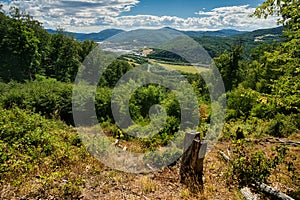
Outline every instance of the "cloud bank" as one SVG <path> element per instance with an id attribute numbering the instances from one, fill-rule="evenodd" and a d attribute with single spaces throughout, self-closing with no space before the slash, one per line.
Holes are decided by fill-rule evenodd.
<path id="1" fill-rule="evenodd" d="M 251 18 L 248 16 L 256 10 L 248 5 L 224 7 L 216 8 L 210 11 L 201 10 L 195 13 L 191 13 L 192 17 L 182 18 L 175 16 L 164 16 L 144 15 L 124 16 L 123 14 L 131 10 L 131 8 L 138 5 L 139 0 L 57 0 L 13 0 L 9 3 L 2 3 L 7 11 L 10 6 L 15 6 L 20 8 L 31 14 L 34 18 L 42 22 L 45 28 L 50 28 L 55 29 L 58 27 L 62 27 L 69 31 L 86 32 L 96 32 L 108 28 L 118 28 L 126 30 L 140 28 L 153 28 L 170 27 L 183 30 L 207 30 L 230 29 L 245 30 L 249 31 L 261 28 L 271 27 L 275 27 L 277 18 L 273 17 L 266 19 Z"/>

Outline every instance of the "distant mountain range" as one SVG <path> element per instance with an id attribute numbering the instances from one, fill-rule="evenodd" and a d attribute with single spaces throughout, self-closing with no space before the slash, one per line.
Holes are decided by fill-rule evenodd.
<path id="1" fill-rule="evenodd" d="M 226 29 L 215 31 L 181 31 L 171 28 L 167 27 L 163 29 L 169 29 L 180 32 L 188 36 L 193 37 L 209 36 L 216 37 L 225 37 L 239 35 L 245 35 L 243 34 L 251 35 L 255 37 L 261 36 L 264 35 L 280 35 L 282 32 L 283 28 L 281 27 L 266 29 L 256 30 L 251 32 L 232 30 L 234 29 Z M 75 39 L 80 41 L 87 40 L 93 40 L 97 42 L 100 42 L 105 40 L 120 33 L 126 32 L 126 31 L 119 29 L 107 29 L 97 33 L 87 33 L 65 32 L 68 34 L 74 36 Z M 148 30 L 140 29 L 136 29 L 138 30 L 128 31 L 131 32 L 140 33 Z M 53 34 L 57 31 L 49 29 L 48 29 L 46 30 L 50 33 Z"/>
<path id="2" fill-rule="evenodd" d="M 115 35 L 126 31 L 119 29 L 107 29 L 97 33 L 82 33 L 70 32 L 66 32 L 66 34 L 74 36 L 75 39 L 78 40 L 82 41 L 85 40 L 93 40 L 97 42 L 103 41 Z M 48 32 L 52 34 L 56 33 L 57 31 L 50 29 L 46 29 L 47 31 Z"/>
<path id="3" fill-rule="evenodd" d="M 237 35 L 245 33 L 247 33 L 247 31 L 240 31 L 232 29 L 221 29 L 223 30 L 211 31 L 179 31 L 180 32 L 188 36 L 193 37 L 209 36 L 218 37 L 225 37 L 230 36 Z M 178 30 L 167 27 L 165 28 L 175 30 L 176 30 L 177 32 Z"/>

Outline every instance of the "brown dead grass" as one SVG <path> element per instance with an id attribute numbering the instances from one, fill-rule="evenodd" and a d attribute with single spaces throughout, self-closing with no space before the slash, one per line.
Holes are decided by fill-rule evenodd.
<path id="1" fill-rule="evenodd" d="M 226 169 L 226 165 L 218 156 L 217 149 L 227 144 L 220 144 L 212 150 L 205 160 L 204 173 L 204 194 L 199 194 L 191 193 L 187 187 L 180 183 L 179 172 L 178 166 L 170 167 L 166 167 L 159 171 L 154 172 L 150 174 L 130 174 L 112 171 L 107 168 L 102 173 L 97 176 L 92 175 L 92 177 L 87 179 L 86 187 L 83 193 L 83 199 L 236 199 L 240 199 L 238 191 L 227 186 L 224 175 Z"/>
<path id="2" fill-rule="evenodd" d="M 48 177 L 33 176 L 24 183 L 16 187 L 5 183 L 0 186 L 1 199 L 63 199 L 91 199 L 95 200 L 116 199 L 122 199 L 126 200 L 135 199 L 175 199 L 205 199 L 209 200 L 224 199 L 232 199 L 236 200 L 243 199 L 237 187 L 226 183 L 225 173 L 227 168 L 227 164 L 220 157 L 217 151 L 222 149 L 225 153 L 230 142 L 223 141 L 216 145 L 206 157 L 204 165 L 204 190 L 203 194 L 197 194 L 193 193 L 184 185 L 180 183 L 179 172 L 178 166 L 166 167 L 159 171 L 147 174 L 132 174 L 115 171 L 105 166 L 99 161 L 89 156 L 84 162 L 73 163 L 62 170 L 48 174 Z M 300 183 L 289 182 L 286 173 L 286 169 L 281 169 L 277 171 L 277 175 L 271 177 L 272 186 L 284 192 L 289 193 L 299 191 Z M 275 144 L 265 143 L 257 143 L 255 148 L 267 151 Z M 291 147 L 291 153 L 297 157 L 300 152 L 299 146 L 297 147 Z M 298 156 L 295 165 L 299 173 L 300 165 Z"/>

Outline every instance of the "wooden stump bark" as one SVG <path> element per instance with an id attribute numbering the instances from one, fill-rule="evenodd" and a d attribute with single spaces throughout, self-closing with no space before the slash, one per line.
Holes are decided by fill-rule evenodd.
<path id="1" fill-rule="evenodd" d="M 201 141 L 200 134 L 199 132 L 189 132 L 185 134 L 184 143 L 184 153 L 181 160 L 180 172 L 181 182 L 182 183 L 186 185 L 194 192 L 202 192 L 203 190 L 203 182 L 202 178 L 203 174 L 203 163 L 206 151 L 207 145 L 207 141 Z"/>

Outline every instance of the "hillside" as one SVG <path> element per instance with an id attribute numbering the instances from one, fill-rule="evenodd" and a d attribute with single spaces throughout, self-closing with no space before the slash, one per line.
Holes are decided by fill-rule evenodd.
<path id="1" fill-rule="evenodd" d="M 256 47 L 263 44 L 270 44 L 284 40 L 281 35 L 284 28 L 283 27 L 279 27 L 277 28 L 265 29 L 257 30 L 250 32 L 240 34 L 226 37 L 214 37 L 210 36 L 194 37 L 194 39 L 202 45 L 209 53 L 212 57 L 218 56 L 219 55 L 227 51 L 227 52 L 231 51 L 232 46 L 240 43 L 243 47 L 244 56 L 248 58 L 252 50 Z"/>
<path id="2" fill-rule="evenodd" d="M 114 49 L 117 51 L 126 52 L 146 46 L 157 49 L 148 58 L 171 62 L 185 62 L 184 60 L 176 55 L 159 50 L 159 44 L 176 38 L 177 37 L 191 37 L 201 45 L 209 54 L 213 58 L 218 56 L 223 53 L 232 51 L 231 47 L 239 43 L 241 43 L 243 47 L 243 58 L 249 59 L 254 48 L 263 44 L 270 44 L 284 40 L 281 36 L 283 29 L 283 27 L 256 30 L 251 32 L 246 32 L 227 29 L 216 31 L 180 31 L 168 27 L 156 30 L 146 29 L 136 29 L 138 30 L 125 31 L 117 29 L 110 29 L 104 30 L 98 33 L 91 33 L 87 34 L 66 32 L 66 34 L 72 36 L 78 41 L 91 40 L 98 42 L 106 42 L 102 45 L 104 49 Z M 51 35 L 57 31 L 47 30 Z"/>
<path id="3" fill-rule="evenodd" d="M 131 31 L 114 30 L 88 35 L 97 39 L 105 38 L 108 46 L 138 50 L 122 56 L 102 49 L 105 44 L 89 40 L 82 41 L 61 30 L 54 34 L 47 32 L 39 22 L 17 8 L 11 8 L 10 15 L 0 8 L 0 199 L 8 200 L 13 199 L 145 199 L 212 199 L 244 200 L 243 191 L 254 193 L 258 200 L 274 200 L 281 190 L 290 199 L 300 199 L 300 48 L 300 39 L 298 1 L 286 0 L 287 4 L 279 4 L 278 14 L 283 16 L 284 28 L 268 29 L 239 34 L 231 30 L 224 31 L 228 36 L 214 36 L 184 37 L 183 33 L 167 28 L 156 30 L 139 29 Z M 274 0 L 269 0 L 256 10 L 256 16 L 261 17 L 274 11 L 274 7 L 269 7 L 268 3 L 274 4 Z M 189 57 L 188 61 L 199 67 L 193 71 L 183 58 Z M 276 193 L 264 190 L 263 184 L 273 187 Z M 188 173 L 180 173 L 183 165 Z M 151 49 L 148 44 L 157 47 Z M 85 34 L 76 36 L 84 38 Z"/>
<path id="4" fill-rule="evenodd" d="M 182 31 L 167 27 L 166 27 L 162 29 L 168 30 L 177 31 L 188 36 L 193 37 L 200 37 L 204 36 L 217 37 L 223 37 L 236 36 L 238 35 L 247 37 L 251 35 L 256 37 L 271 34 L 277 35 L 282 33 L 282 27 L 276 28 L 257 30 L 251 32 L 232 30 L 234 29 L 226 29 L 215 31 Z M 106 29 L 97 33 L 87 33 L 65 32 L 70 35 L 74 36 L 74 38 L 81 41 L 86 40 L 95 40 L 96 42 L 100 42 L 105 40 L 113 36 L 123 32 L 128 32 L 133 35 L 138 33 L 142 35 L 144 31 L 150 31 L 147 29 L 143 30 L 143 29 L 132 30 L 130 31 L 126 31 L 118 29 Z M 56 32 L 55 30 L 47 29 L 48 32 L 52 34 Z"/>
<path id="5" fill-rule="evenodd" d="M 77 40 L 81 41 L 88 40 L 93 40 L 97 42 L 99 42 L 107 39 L 111 37 L 120 33 L 124 32 L 123 30 L 119 29 L 108 29 L 101 31 L 97 33 L 83 33 L 69 32 L 65 32 L 67 35 L 72 36 Z M 56 33 L 57 31 L 50 29 L 46 29 L 47 31 L 48 32 L 52 34 Z"/>
<path id="6" fill-rule="evenodd" d="M 233 30 L 207 31 L 179 31 L 168 27 L 161 29 L 154 30 L 144 29 L 136 29 L 138 30 L 125 31 L 117 29 L 109 29 L 96 33 L 91 33 L 87 34 L 66 32 L 67 35 L 74 36 L 75 39 L 80 41 L 89 40 L 93 40 L 97 42 L 101 42 L 105 40 L 110 43 L 114 43 L 113 45 L 105 46 L 103 48 L 111 48 L 111 46 L 116 49 L 121 48 L 125 43 L 134 45 L 129 48 L 135 48 L 147 46 L 156 46 L 159 44 L 177 37 L 183 36 L 187 36 L 191 37 L 202 45 L 207 50 L 211 57 L 215 57 L 221 55 L 222 53 L 231 51 L 231 47 L 241 42 L 243 46 L 243 55 L 245 58 L 249 56 L 254 48 L 263 44 L 271 44 L 277 41 L 282 41 L 283 39 L 281 36 L 283 29 L 283 27 L 256 30 L 251 32 L 245 32 Z M 162 59 L 163 56 L 169 61 L 173 59 L 172 57 L 177 57 L 174 55 L 170 55 L 166 56 L 166 53 L 158 52 L 157 51 L 150 57 L 156 59 Z M 52 34 L 56 32 L 52 30 L 46 30 Z M 143 38 L 142 44 L 137 38 Z"/>

